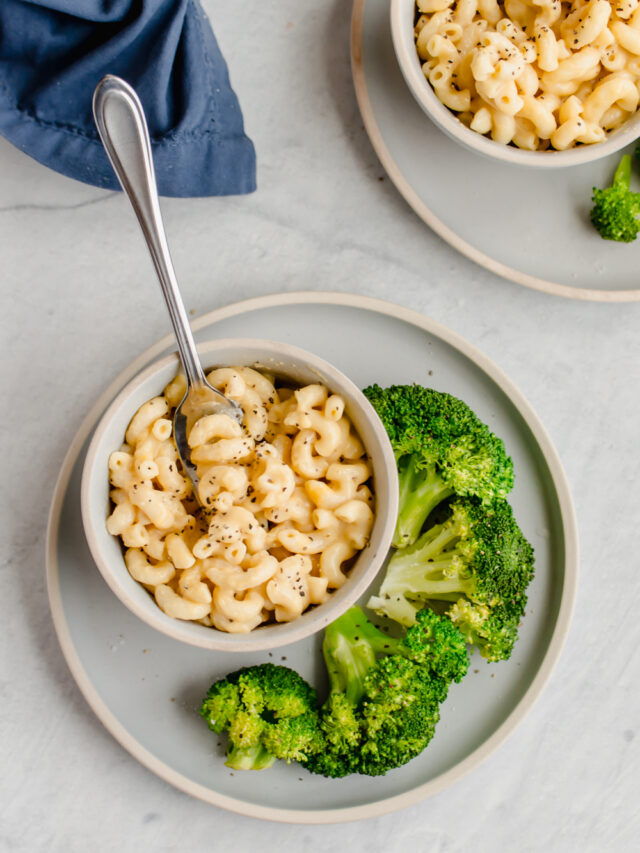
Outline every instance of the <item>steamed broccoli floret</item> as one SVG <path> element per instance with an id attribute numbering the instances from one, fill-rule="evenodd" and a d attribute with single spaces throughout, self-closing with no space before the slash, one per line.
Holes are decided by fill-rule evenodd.
<path id="1" fill-rule="evenodd" d="M 412 625 L 416 620 L 418 611 L 427 604 L 447 614 L 469 642 L 477 646 L 483 656 L 492 661 L 509 658 L 516 639 L 518 626 L 524 614 L 527 599 L 526 590 L 533 576 L 533 549 L 522 533 L 507 502 L 502 501 L 487 509 L 474 499 L 466 498 L 453 501 L 449 518 L 443 522 L 432 526 L 409 548 L 396 552 L 391 559 L 378 595 L 369 600 L 368 607 L 404 625 Z"/>
<path id="2" fill-rule="evenodd" d="M 205 698 L 200 712 L 212 730 L 229 734 L 227 765 L 235 769 L 262 769 L 270 766 L 276 758 L 299 761 L 311 772 L 337 778 L 353 773 L 379 775 L 410 760 L 428 745 L 439 717 L 439 704 L 445 700 L 450 682 L 460 681 L 468 669 L 468 656 L 464 637 L 451 621 L 428 610 L 417 613 L 414 625 L 399 639 L 391 638 L 371 624 L 359 607 L 353 607 L 326 629 L 323 650 L 332 691 L 319 713 L 315 692 L 300 675 L 285 667 L 266 664 L 242 669 L 213 684 Z"/>
<path id="3" fill-rule="evenodd" d="M 238 670 L 212 685 L 203 702 L 200 712 L 211 729 L 217 733 L 228 732 L 229 740 L 226 765 L 234 769 L 262 769 L 270 766 L 277 759 L 304 761 L 307 755 L 319 748 L 321 741 L 316 693 L 304 679 L 291 669 L 271 664 L 262 664 Z"/>
<path id="4" fill-rule="evenodd" d="M 428 610 L 418 614 L 415 625 L 400 639 L 391 638 L 370 623 L 361 609 L 355 606 L 326 628 L 323 649 L 330 682 L 330 695 L 321 710 L 321 727 L 324 737 L 324 747 L 303 762 L 309 771 L 331 777 L 340 777 L 353 773 L 375 776 L 406 763 L 421 752 L 432 738 L 439 715 L 439 705 L 446 697 L 450 681 L 461 681 L 468 668 L 468 656 L 463 636 L 448 620 Z"/>
<path id="5" fill-rule="evenodd" d="M 612 185 L 604 189 L 593 188 L 593 207 L 591 211 L 591 221 L 600 234 L 601 238 L 622 242 L 630 242 L 635 240 L 640 229 L 640 222 L 637 217 L 640 213 L 640 194 L 630 191 L 631 163 L 631 155 L 623 155 L 615 173 Z"/>
<path id="6" fill-rule="evenodd" d="M 475 604 L 466 599 L 460 599 L 449 608 L 447 615 L 463 634 L 468 642 L 478 647 L 482 655 L 492 661 L 509 659 L 518 635 L 518 626 L 524 614 L 524 607 L 526 603 L 526 595 L 490 607 L 480 604 Z"/>
<path id="7" fill-rule="evenodd" d="M 463 496 L 474 495 L 485 505 L 504 498 L 513 487 L 513 470 L 502 441 L 492 434 L 464 402 L 450 395 L 416 385 L 394 386 L 384 389 L 375 385 L 365 389 L 364 393 L 377 411 L 388 434 L 397 460 L 400 488 L 399 514 L 393 541 L 394 548 L 403 548 L 415 542 L 428 516 L 443 500 L 454 495 Z"/>

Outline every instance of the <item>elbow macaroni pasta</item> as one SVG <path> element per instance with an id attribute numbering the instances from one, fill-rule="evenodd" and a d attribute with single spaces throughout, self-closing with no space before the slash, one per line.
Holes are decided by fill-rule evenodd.
<path id="1" fill-rule="evenodd" d="M 638 108 L 640 89 L 640 5 L 638 0 L 570 0 L 501 0 L 417 0 L 416 47 L 425 75 L 439 99 L 471 129 L 498 142 L 530 150 L 552 148 L 563 150 L 576 145 L 600 142 L 611 131 L 621 126 Z"/>
<path id="2" fill-rule="evenodd" d="M 131 419 L 122 448 L 109 457 L 112 511 L 107 520 L 107 531 L 120 538 L 125 548 L 125 564 L 132 577 L 147 588 L 163 611 L 174 618 L 197 621 L 227 632 L 245 633 L 269 621 L 292 621 L 309 607 L 321 603 L 346 580 L 350 560 L 367 544 L 373 522 L 373 495 L 369 486 L 371 469 L 362 444 L 344 413 L 344 400 L 318 383 L 295 389 L 276 387 L 268 377 L 247 366 L 212 370 L 207 380 L 243 407 L 244 427 L 225 415 L 202 416 L 190 429 L 188 440 L 200 482 L 198 503 L 188 478 L 183 475 L 173 437 L 172 414 L 186 391 L 185 377 L 177 376 L 159 396 L 145 403 Z"/>

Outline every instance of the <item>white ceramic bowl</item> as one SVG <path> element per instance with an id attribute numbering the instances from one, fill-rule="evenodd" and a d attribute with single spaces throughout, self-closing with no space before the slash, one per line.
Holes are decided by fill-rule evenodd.
<path id="1" fill-rule="evenodd" d="M 381 567 L 390 545 L 398 508 L 398 485 L 395 461 L 389 440 L 373 408 L 358 388 L 334 367 L 316 356 L 295 347 L 268 341 L 229 339 L 200 344 L 198 349 L 204 368 L 234 365 L 262 367 L 299 385 L 320 382 L 345 399 L 346 411 L 365 447 L 372 465 L 376 503 L 375 518 L 369 544 L 356 558 L 345 584 L 323 604 L 309 609 L 293 622 L 262 626 L 247 634 L 230 634 L 192 622 L 180 621 L 166 615 L 147 591 L 128 574 L 119 540 L 108 533 L 105 522 L 109 513 L 108 456 L 122 444 L 127 426 L 137 409 L 146 401 L 159 394 L 180 368 L 176 353 L 151 365 L 128 384 L 102 416 L 89 447 L 84 465 L 81 489 L 82 520 L 91 553 L 108 586 L 130 610 L 152 627 L 178 640 L 208 649 L 243 652 L 270 649 L 297 641 L 325 627 L 360 597 Z"/>
<path id="2" fill-rule="evenodd" d="M 477 153 L 502 162 L 535 167 L 554 168 L 585 164 L 613 153 L 631 143 L 640 135 L 640 110 L 622 126 L 610 134 L 603 142 L 579 146 L 562 151 L 533 151 L 521 150 L 514 146 L 498 143 L 466 127 L 437 97 L 431 85 L 423 74 L 414 39 L 415 0 L 390 0 L 391 29 L 394 48 L 401 71 L 408 86 L 417 102 L 433 122 L 450 137 L 463 146 Z M 416 156 L 422 156 L 425 152 L 416 152 Z"/>

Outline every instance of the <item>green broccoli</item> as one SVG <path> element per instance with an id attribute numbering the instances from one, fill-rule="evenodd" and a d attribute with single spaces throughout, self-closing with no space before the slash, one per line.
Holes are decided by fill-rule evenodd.
<path id="1" fill-rule="evenodd" d="M 416 541 L 428 516 L 442 501 L 454 495 L 462 496 L 475 495 L 485 504 L 504 498 L 513 487 L 513 468 L 502 441 L 490 432 L 465 403 L 451 395 L 416 385 L 393 386 L 385 389 L 376 385 L 365 388 L 364 393 L 375 408 L 390 438 L 397 462 L 400 486 L 400 500 L 398 520 L 392 544 L 397 548 L 407 547 Z"/>
<path id="2" fill-rule="evenodd" d="M 205 697 L 200 712 L 210 728 L 217 733 L 228 732 L 229 740 L 226 765 L 234 769 L 241 770 L 249 769 L 258 770 L 268 767 L 277 759 L 304 761 L 306 757 L 320 747 L 321 741 L 316 692 L 296 671 L 272 664 L 262 664 L 241 669 L 214 683 Z"/>
<path id="3" fill-rule="evenodd" d="M 640 213 L 640 194 L 630 191 L 631 165 L 631 156 L 627 154 L 623 156 L 615 172 L 612 185 L 604 189 L 593 188 L 593 207 L 590 215 L 591 221 L 603 239 L 625 242 L 631 242 L 635 240 L 640 229 L 640 222 L 637 218 Z"/>
<path id="4" fill-rule="evenodd" d="M 406 763 L 424 750 L 433 736 L 439 716 L 439 705 L 446 697 L 450 683 L 460 681 L 468 669 L 468 654 L 463 636 L 448 620 L 426 609 L 417 614 L 415 623 L 400 640 L 391 638 L 369 622 L 361 608 L 354 606 L 326 629 L 323 650 L 330 681 L 330 694 L 321 709 L 321 727 L 325 745 L 302 762 L 309 771 L 331 777 L 340 777 L 354 773 L 375 776 Z"/>
<path id="5" fill-rule="evenodd" d="M 526 591 L 534 572 L 533 549 L 522 533 L 507 502 L 502 501 L 487 509 L 477 499 L 463 498 L 452 502 L 448 519 L 428 528 L 413 546 L 393 554 L 378 594 L 370 599 L 367 606 L 378 613 L 387 616 L 403 625 L 411 625 L 416 621 L 418 612 L 427 604 L 445 613 L 461 631 L 468 642 L 476 645 L 482 655 L 492 661 L 508 659 L 517 638 L 518 626 L 524 614 L 527 599 Z"/>

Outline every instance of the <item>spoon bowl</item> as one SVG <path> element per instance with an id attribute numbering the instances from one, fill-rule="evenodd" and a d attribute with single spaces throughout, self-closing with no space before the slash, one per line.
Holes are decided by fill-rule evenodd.
<path id="1" fill-rule="evenodd" d="M 232 418 L 242 425 L 243 421 L 243 412 L 240 406 L 215 389 L 205 380 L 204 384 L 199 383 L 190 385 L 181 402 L 176 409 L 173 421 L 174 438 L 182 466 L 192 482 L 195 494 L 201 507 L 207 509 L 200 497 L 199 490 L 199 479 L 196 466 L 191 460 L 191 449 L 188 442 L 188 435 L 195 422 L 203 417 L 222 414 Z M 224 397 L 224 402 L 220 403 L 220 397 Z"/>

